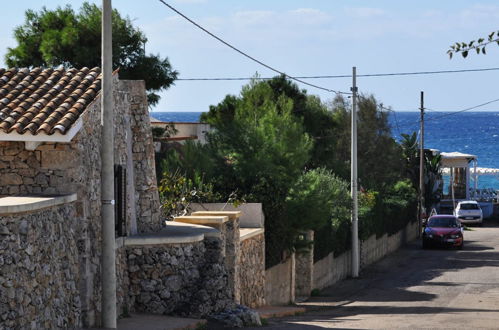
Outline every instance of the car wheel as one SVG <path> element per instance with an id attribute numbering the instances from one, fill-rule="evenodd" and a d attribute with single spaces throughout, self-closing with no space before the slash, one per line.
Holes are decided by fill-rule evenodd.
<path id="1" fill-rule="evenodd" d="M 464 246 L 464 242 L 462 242 L 458 247 L 459 250 L 462 250 Z"/>

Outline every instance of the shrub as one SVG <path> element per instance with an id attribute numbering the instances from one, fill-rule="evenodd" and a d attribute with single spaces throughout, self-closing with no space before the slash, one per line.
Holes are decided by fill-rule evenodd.
<path id="1" fill-rule="evenodd" d="M 348 183 L 334 175 L 331 171 L 320 168 L 304 173 L 292 186 L 286 199 L 286 207 L 289 226 L 296 232 L 307 229 L 311 229 L 315 231 L 314 245 L 314 256 L 317 261 L 333 251 L 340 253 L 348 249 L 350 237 L 351 200 L 349 190 Z"/>
<path id="2" fill-rule="evenodd" d="M 364 206 L 360 208 L 362 211 L 359 216 L 359 238 L 366 239 L 375 233 L 378 237 L 386 233 L 393 234 L 403 228 L 409 221 L 414 221 L 416 214 L 416 192 L 409 180 L 406 180 L 397 182 L 383 194 L 375 192 L 368 192 L 367 196 L 372 193 L 372 197 L 366 197 L 366 194 L 362 194 L 363 196 L 360 200 L 364 202 Z"/>
<path id="3" fill-rule="evenodd" d="M 164 172 L 158 188 L 160 199 L 162 214 L 167 220 L 171 220 L 176 216 L 185 215 L 189 210 L 189 205 L 192 203 L 211 202 L 219 201 L 221 198 L 219 194 L 213 192 L 213 185 L 205 183 L 201 180 L 196 184 L 184 175 L 178 170 L 171 172 Z"/>

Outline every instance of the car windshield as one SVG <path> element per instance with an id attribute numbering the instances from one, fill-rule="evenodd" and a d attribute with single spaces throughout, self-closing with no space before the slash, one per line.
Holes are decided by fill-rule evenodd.
<path id="1" fill-rule="evenodd" d="M 460 209 L 465 210 L 475 210 L 479 209 L 479 208 L 478 204 L 472 203 L 464 203 L 460 205 Z"/>
<path id="2" fill-rule="evenodd" d="M 455 218 L 451 217 L 440 217 L 438 218 L 430 218 L 428 222 L 428 226 L 433 227 L 458 227 L 458 224 Z"/>

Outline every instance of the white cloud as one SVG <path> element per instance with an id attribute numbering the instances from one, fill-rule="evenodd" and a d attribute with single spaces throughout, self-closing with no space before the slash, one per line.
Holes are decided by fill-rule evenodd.
<path id="1" fill-rule="evenodd" d="M 194 4 L 205 3 L 208 1 L 206 0 L 174 0 L 175 3 L 184 4 Z"/>
<path id="2" fill-rule="evenodd" d="M 345 8 L 346 13 L 351 16 L 361 18 L 368 18 L 382 16 L 386 14 L 386 12 L 382 9 L 378 8 L 364 7 L 349 7 Z"/>
<path id="3" fill-rule="evenodd" d="M 241 11 L 234 13 L 231 19 L 235 24 L 248 26 L 251 25 L 263 25 L 261 24 L 267 25 L 273 22 L 275 18 L 275 13 L 271 11 Z"/>
<path id="4" fill-rule="evenodd" d="M 291 11 L 288 13 L 290 18 L 294 20 L 293 23 L 306 24 L 321 24 L 327 22 L 331 20 L 331 16 L 329 14 L 319 10 L 311 8 L 300 8 Z"/>
<path id="5" fill-rule="evenodd" d="M 475 5 L 471 7 L 464 10 L 460 13 L 461 18 L 466 19 L 472 20 L 491 19 L 495 19 L 499 18 L 499 6 L 489 5 Z"/>

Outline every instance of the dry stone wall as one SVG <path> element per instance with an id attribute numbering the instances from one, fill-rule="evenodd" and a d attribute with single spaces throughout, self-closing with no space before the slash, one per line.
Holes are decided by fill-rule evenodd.
<path id="1" fill-rule="evenodd" d="M 159 245 L 153 246 L 127 246 L 128 262 L 128 268 L 130 279 L 130 302 L 135 311 L 157 314 L 171 314 L 194 317 L 203 317 L 221 311 L 234 305 L 228 285 L 228 276 L 224 264 L 221 240 L 217 238 L 207 238 L 203 241 L 192 243 Z"/>
<path id="2" fill-rule="evenodd" d="M 77 287 L 80 293 L 83 325 L 88 327 L 98 325 L 100 317 L 100 244 L 101 240 L 100 199 L 100 183 L 101 160 L 100 153 L 101 117 L 100 96 L 86 108 L 81 116 L 82 128 L 70 143 L 43 143 L 33 151 L 25 150 L 23 142 L 0 142 L 0 197 L 11 195 L 56 194 L 77 193 L 78 199 L 75 203 L 76 217 L 75 230 L 80 234 L 75 238 L 78 248 L 78 263 L 81 276 Z M 138 228 L 141 232 L 157 230 L 162 226 L 159 220 L 159 199 L 156 184 L 152 141 L 144 82 L 138 81 L 120 81 L 114 75 L 115 123 L 115 163 L 127 167 L 127 226 L 128 233 L 136 233 Z"/>
<path id="3" fill-rule="evenodd" d="M 147 102 L 147 96 L 145 92 L 145 83 L 142 81 L 119 81 L 119 89 L 127 91 L 128 95 L 130 123 L 132 141 L 131 146 L 133 160 L 134 172 L 135 200 L 139 202 L 136 204 L 137 230 L 139 233 L 150 232 L 156 232 L 164 226 L 160 219 L 159 205 L 159 196 L 157 188 L 155 164 L 155 154 Z"/>
<path id="4" fill-rule="evenodd" d="M 116 252 L 116 285 L 117 313 L 119 318 L 124 317 L 130 316 L 130 313 L 134 311 L 132 303 L 129 296 L 130 288 L 130 282 L 128 269 L 127 256 L 127 252 L 123 242 L 124 242 L 123 238 L 118 238 L 116 242 L 117 247 Z"/>
<path id="5" fill-rule="evenodd" d="M 239 275 L 240 279 L 240 304 L 253 308 L 255 308 L 265 305 L 265 242 L 264 233 L 260 234 L 241 241 L 240 251 L 241 251 Z"/>
<path id="6" fill-rule="evenodd" d="M 37 329 L 76 328 L 82 326 L 81 307 L 78 285 L 80 279 L 77 240 L 79 234 L 77 230 L 77 219 L 74 203 L 34 212 L 0 216 L 0 329 L 22 329 L 26 328 Z"/>

